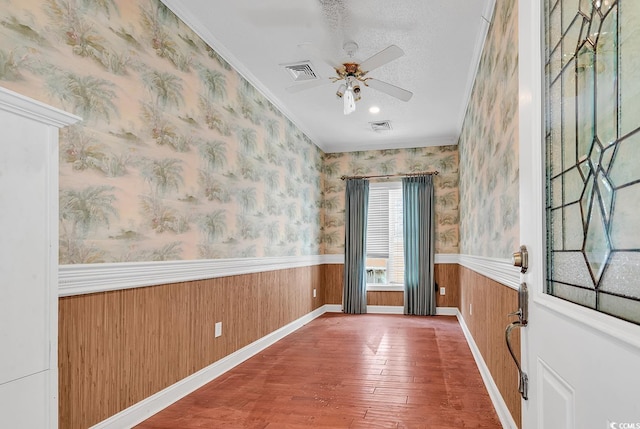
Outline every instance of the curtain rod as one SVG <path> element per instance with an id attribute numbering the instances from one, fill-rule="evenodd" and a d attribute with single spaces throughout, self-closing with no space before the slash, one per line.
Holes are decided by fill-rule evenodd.
<path id="1" fill-rule="evenodd" d="M 352 179 L 362 179 L 379 178 L 383 178 L 387 179 L 395 177 L 410 177 L 426 175 L 437 175 L 440 173 L 436 170 L 437 171 L 432 171 L 412 173 L 402 173 L 386 175 L 373 175 L 351 176 L 347 176 L 345 175 L 341 176 L 341 180 Z"/>

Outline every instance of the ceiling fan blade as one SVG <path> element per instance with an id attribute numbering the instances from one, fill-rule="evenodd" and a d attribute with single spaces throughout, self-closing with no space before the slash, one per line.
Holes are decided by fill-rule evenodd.
<path id="1" fill-rule="evenodd" d="M 335 69 L 339 69 L 343 67 L 343 64 L 335 60 L 330 58 L 330 57 L 319 50 L 314 46 L 310 43 L 302 43 L 304 44 L 297 45 L 304 50 L 310 55 L 324 62 L 330 66 Z"/>
<path id="2" fill-rule="evenodd" d="M 413 93 L 404 89 L 382 81 L 371 78 L 365 80 L 365 84 L 370 87 L 385 93 L 406 102 L 412 98 Z"/>
<path id="3" fill-rule="evenodd" d="M 365 74 L 400 57 L 404 56 L 404 51 L 396 45 L 392 45 L 375 54 L 364 61 L 360 64 L 360 68 Z"/>
<path id="4" fill-rule="evenodd" d="M 306 90 L 332 83 L 331 80 L 324 78 L 326 79 L 321 79 L 313 80 L 289 86 L 285 88 L 289 93 L 297 93 Z"/>

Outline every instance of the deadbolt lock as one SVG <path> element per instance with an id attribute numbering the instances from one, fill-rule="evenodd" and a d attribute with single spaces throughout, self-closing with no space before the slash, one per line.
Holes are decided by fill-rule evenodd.
<path id="1" fill-rule="evenodd" d="M 526 273 L 528 266 L 528 252 L 526 246 L 522 245 L 519 252 L 515 252 L 512 257 L 513 265 L 521 268 L 521 273 Z"/>

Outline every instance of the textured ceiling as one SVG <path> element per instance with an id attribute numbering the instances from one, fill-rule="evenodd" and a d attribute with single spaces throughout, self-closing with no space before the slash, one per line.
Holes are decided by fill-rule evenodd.
<path id="1" fill-rule="evenodd" d="M 457 142 L 495 0 L 266 0 L 258 2 L 254 0 L 215 1 L 205 0 L 162 0 L 170 8 L 279 108 L 325 152 L 337 152 L 453 144 Z M 406 55 L 370 72 L 368 76 L 414 92 L 410 101 L 404 102 L 371 88 L 363 87 L 361 100 L 356 103 L 356 111 L 349 115 L 343 115 L 343 103 L 334 95 L 340 83 L 330 83 L 295 93 L 288 92 L 285 88 L 296 84 L 282 65 L 308 60 L 322 79 L 335 76 L 335 71 L 317 55 L 312 55 L 299 44 L 309 44 L 333 61 L 347 60 L 343 45 L 350 40 L 360 45 L 354 59 L 361 61 L 392 44 L 399 46 Z M 373 131 L 369 122 L 390 120 L 392 129 L 387 131 Z M 379 106 L 380 112 L 374 115 L 368 111 L 371 106 Z"/>

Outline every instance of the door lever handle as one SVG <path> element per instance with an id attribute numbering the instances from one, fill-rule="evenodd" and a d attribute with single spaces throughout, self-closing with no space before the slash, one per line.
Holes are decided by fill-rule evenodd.
<path id="1" fill-rule="evenodd" d="M 518 309 L 515 311 L 508 314 L 508 316 L 517 316 L 518 320 L 511 323 L 505 328 L 505 340 L 510 354 L 517 367 L 519 378 L 519 384 L 518 389 L 524 401 L 528 399 L 528 375 L 523 371 L 519 362 L 512 348 L 511 341 L 511 333 L 513 329 L 526 327 L 528 323 L 528 288 L 526 283 L 521 283 L 518 289 Z"/>
<path id="2" fill-rule="evenodd" d="M 511 323 L 506 327 L 505 334 L 505 339 L 507 344 L 508 350 L 512 358 L 516 365 L 518 371 L 519 379 L 519 384 L 518 388 L 519 392 L 524 400 L 528 400 L 528 377 L 527 373 L 522 370 L 520 363 L 517 358 L 512 348 L 510 335 L 514 328 L 521 328 L 525 326 L 520 321 L 516 321 Z"/>
<path id="3" fill-rule="evenodd" d="M 517 310 L 508 314 L 508 316 L 518 316 L 516 317 L 521 318 L 523 313 L 521 308 Z"/>

